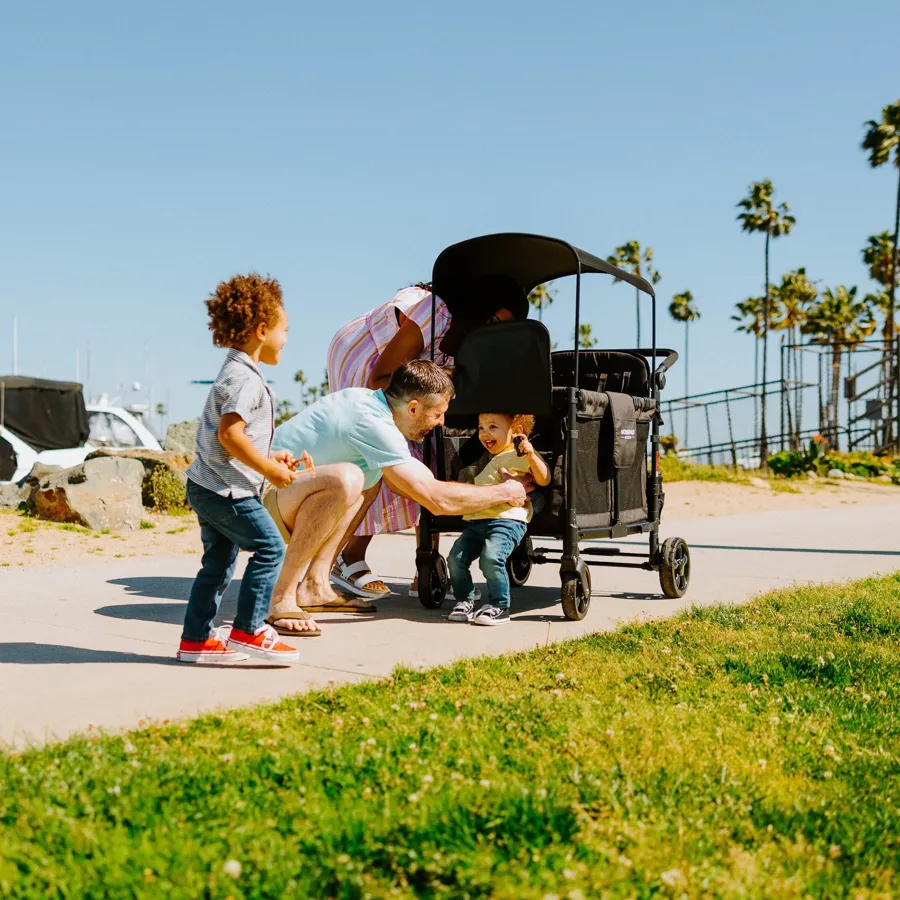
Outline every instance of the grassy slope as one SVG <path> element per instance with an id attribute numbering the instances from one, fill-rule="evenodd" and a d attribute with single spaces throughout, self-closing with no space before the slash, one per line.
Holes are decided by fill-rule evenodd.
<path id="1" fill-rule="evenodd" d="M 397 672 L 392 682 L 345 688 L 117 737 L 94 737 L 0 758 L 0 895 L 16 897 L 448 897 L 557 898 L 682 896 L 889 897 L 900 883 L 900 618 L 896 605 L 900 576 L 848 585 L 773 593 L 744 607 L 713 608 L 514 656 L 473 661 L 423 673 Z M 239 878 L 226 873 L 229 859 L 242 864 Z"/>

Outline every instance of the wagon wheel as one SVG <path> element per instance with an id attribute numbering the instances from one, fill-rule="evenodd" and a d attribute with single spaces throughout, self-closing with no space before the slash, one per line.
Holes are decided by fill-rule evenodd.
<path id="1" fill-rule="evenodd" d="M 418 583 L 419 599 L 422 606 L 428 609 L 437 609 L 442 605 L 445 599 L 449 581 L 447 565 L 445 559 L 437 552 L 429 564 L 418 567 Z"/>
<path id="2" fill-rule="evenodd" d="M 526 536 L 507 559 L 507 570 L 511 583 L 518 587 L 524 586 L 530 576 L 533 566 L 531 555 L 533 551 L 533 546 L 530 536 Z"/>
<path id="3" fill-rule="evenodd" d="M 581 578 L 577 574 L 569 576 L 563 581 L 561 599 L 563 611 L 566 618 L 572 620 L 582 620 L 586 615 L 590 606 L 591 594 L 591 580 L 590 569 L 586 567 L 585 572 L 586 590 Z"/>
<path id="4" fill-rule="evenodd" d="M 666 539 L 663 544 L 660 553 L 661 562 L 659 572 L 660 584 L 665 595 L 670 598 L 682 598 L 688 590 L 690 578 L 690 553 L 686 541 L 681 538 L 675 537 Z"/>

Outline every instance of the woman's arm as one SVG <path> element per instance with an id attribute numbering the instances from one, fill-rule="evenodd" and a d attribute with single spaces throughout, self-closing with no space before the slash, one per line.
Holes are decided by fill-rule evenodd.
<path id="1" fill-rule="evenodd" d="M 408 361 L 419 358 L 424 348 L 424 339 L 418 325 L 408 317 L 377 359 L 368 380 L 367 386 L 371 389 L 376 390 L 387 386 L 394 371 Z"/>

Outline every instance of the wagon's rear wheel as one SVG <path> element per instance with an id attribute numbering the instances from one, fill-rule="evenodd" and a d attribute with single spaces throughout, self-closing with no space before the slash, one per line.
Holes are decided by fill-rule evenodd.
<path id="1" fill-rule="evenodd" d="M 660 565 L 659 576 L 662 589 L 665 595 L 670 598 L 682 598 L 688 590 L 690 579 L 690 552 L 686 541 L 682 538 L 674 537 L 665 540 L 660 551 Z"/>
<path id="2" fill-rule="evenodd" d="M 518 587 L 524 586 L 530 576 L 533 566 L 531 555 L 533 551 L 533 546 L 530 536 L 526 535 L 507 560 L 507 570 L 512 584 Z"/>
<path id="3" fill-rule="evenodd" d="M 582 620 L 586 615 L 590 606 L 591 594 L 591 580 L 590 569 L 585 567 L 585 584 L 577 574 L 569 574 L 563 582 L 562 587 L 561 599 L 563 611 L 566 618 L 572 620 Z"/>
<path id="4" fill-rule="evenodd" d="M 439 553 L 435 553 L 431 561 L 426 565 L 421 565 L 418 569 L 418 585 L 419 599 L 422 606 L 428 609 L 437 609 L 442 605 L 445 599 L 449 582 L 449 576 L 446 561 Z"/>

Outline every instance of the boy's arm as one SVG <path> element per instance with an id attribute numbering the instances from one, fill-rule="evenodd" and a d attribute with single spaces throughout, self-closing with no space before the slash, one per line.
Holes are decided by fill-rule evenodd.
<path id="1" fill-rule="evenodd" d="M 245 432 L 246 422 L 239 414 L 233 412 L 222 415 L 218 428 L 218 438 L 223 448 L 235 458 L 264 476 L 275 488 L 283 488 L 292 483 L 297 475 L 284 463 L 265 456 L 257 449 Z"/>

